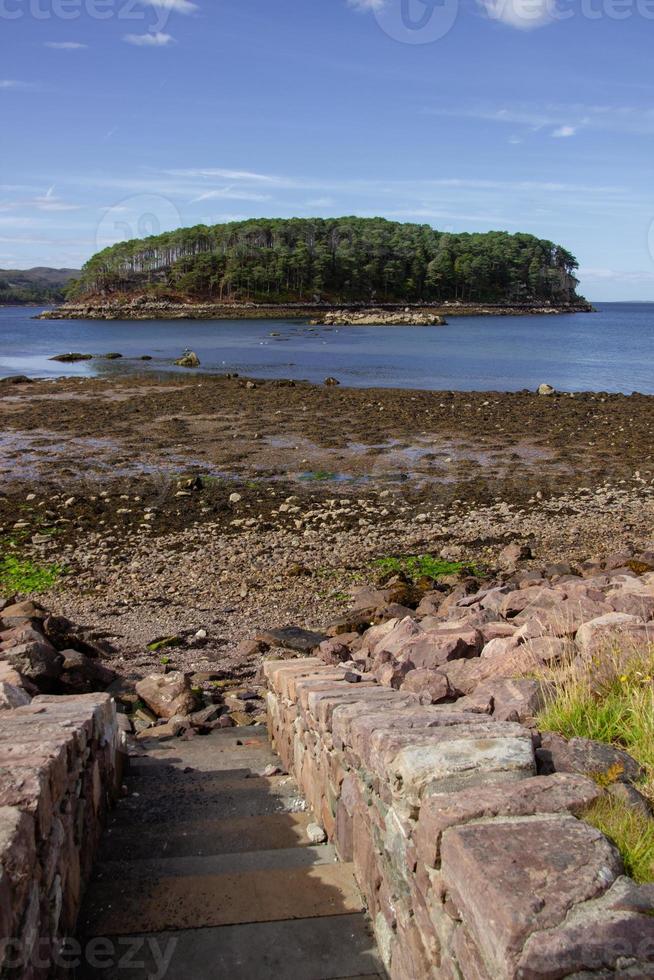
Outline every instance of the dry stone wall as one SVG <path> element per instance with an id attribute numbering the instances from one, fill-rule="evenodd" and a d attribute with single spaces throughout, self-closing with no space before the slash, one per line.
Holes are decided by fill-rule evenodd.
<path id="1" fill-rule="evenodd" d="M 626 875 L 614 845 L 578 816 L 603 792 L 592 780 L 575 771 L 538 775 L 533 733 L 517 721 L 503 720 L 466 704 L 424 704 L 425 696 L 383 685 L 370 674 L 358 675 L 346 666 L 327 664 L 320 658 L 266 662 L 269 726 L 275 745 L 343 859 L 353 862 L 391 980 L 510 980 L 540 980 L 654 977 L 654 888 L 635 885 Z"/>
<path id="2" fill-rule="evenodd" d="M 121 756 L 115 704 L 107 694 L 93 693 L 74 696 L 37 695 L 29 703 L 0 712 L 0 973 L 1 980 L 31 980 L 68 975 L 62 940 L 73 935 L 84 886 L 88 878 L 107 807 L 119 790 Z"/>

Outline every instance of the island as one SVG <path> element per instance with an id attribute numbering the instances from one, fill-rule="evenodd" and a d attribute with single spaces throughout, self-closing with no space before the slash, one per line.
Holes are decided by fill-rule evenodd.
<path id="1" fill-rule="evenodd" d="M 577 259 L 562 246 L 529 234 L 498 232 L 452 234 L 428 226 L 390 221 L 380 218 L 257 219 L 180 229 L 148 238 L 118 243 L 93 255 L 67 290 L 67 303 L 42 315 L 47 318 L 123 319 L 208 319 L 307 316 L 320 320 L 356 310 L 365 317 L 373 310 L 396 315 L 401 323 L 448 315 L 523 313 L 552 313 L 588 311 L 593 308 L 577 292 Z"/>

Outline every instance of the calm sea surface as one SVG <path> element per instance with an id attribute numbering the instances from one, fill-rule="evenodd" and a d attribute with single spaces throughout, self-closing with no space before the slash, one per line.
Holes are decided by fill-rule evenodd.
<path id="1" fill-rule="evenodd" d="M 40 321 L 32 319 L 37 310 L 0 306 L 0 376 L 20 373 L 36 377 L 112 375 L 134 372 L 185 372 L 170 365 L 186 346 L 198 353 L 204 371 L 222 373 L 229 371 L 257 377 L 304 379 L 321 382 L 330 374 L 350 386 L 393 386 L 406 388 L 509 391 L 536 387 L 544 381 L 560 389 L 654 393 L 654 303 L 614 303 L 600 305 L 596 314 L 531 317 L 476 317 L 452 318 L 446 327 L 310 327 L 306 322 L 282 320 L 260 321 Z M 71 350 L 98 355 L 112 351 L 123 353 L 123 359 L 113 361 L 100 359 L 69 365 L 49 361 L 50 356 Z M 154 360 L 145 363 L 137 358 L 149 354 Z"/>

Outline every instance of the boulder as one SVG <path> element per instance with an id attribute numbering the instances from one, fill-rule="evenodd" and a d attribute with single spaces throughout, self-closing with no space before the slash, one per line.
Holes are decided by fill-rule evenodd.
<path id="1" fill-rule="evenodd" d="M 186 352 L 179 358 L 174 361 L 174 365 L 186 368 L 198 368 L 200 365 L 200 361 L 196 353 L 192 351 Z"/>
<path id="2" fill-rule="evenodd" d="M 414 637 L 402 645 L 397 655 L 397 659 L 413 668 L 435 668 L 451 660 L 476 657 L 481 649 L 482 637 L 478 630 L 457 628 L 453 629 L 444 627 L 436 630 L 430 630 Z"/>
<path id="3" fill-rule="evenodd" d="M 16 678 L 16 682 L 12 682 L 4 678 L 0 679 L 0 711 L 11 710 L 31 703 L 31 698 L 20 682 L 20 676 L 12 671 Z"/>
<path id="4" fill-rule="evenodd" d="M 96 660 L 90 658 L 80 651 L 72 650 L 64 650 L 61 654 L 63 661 L 60 682 L 74 693 L 105 691 L 116 679 L 116 675 L 114 671 L 104 666 Z"/>
<path id="5" fill-rule="evenodd" d="M 547 383 L 544 383 L 538 386 L 537 393 L 540 396 L 551 396 L 555 394 L 555 388 Z"/>
<path id="6" fill-rule="evenodd" d="M 488 641 L 483 647 L 481 653 L 481 657 L 485 659 L 506 653 L 511 650 L 515 649 L 519 644 L 518 639 L 513 635 L 506 637 L 497 637 Z"/>
<path id="7" fill-rule="evenodd" d="M 483 682 L 469 695 L 456 702 L 456 709 L 488 714 L 500 721 L 511 721 L 527 724 L 532 724 L 536 715 L 544 705 L 549 688 L 540 681 L 526 678 L 493 678 Z"/>
<path id="8" fill-rule="evenodd" d="M 516 963 L 529 936 L 542 937 L 564 922 L 571 908 L 580 903 L 595 899 L 610 887 L 623 872 L 622 862 L 616 849 L 601 833 L 573 816 L 562 814 L 521 818 L 501 818 L 449 828 L 443 835 L 441 850 L 442 859 L 441 886 L 447 891 L 456 917 L 469 923 L 478 949 L 488 966 L 488 976 L 496 978 L 539 977 L 553 979 L 572 976 L 571 972 L 520 971 Z"/>
<path id="9" fill-rule="evenodd" d="M 269 630 L 259 634 L 256 640 L 264 643 L 271 647 L 280 647 L 302 653 L 311 653 L 325 640 L 329 638 L 327 634 L 305 629 L 295 626 L 287 627 Z"/>
<path id="10" fill-rule="evenodd" d="M 524 560 L 528 560 L 532 558 L 532 552 L 530 547 L 524 544 L 512 543 L 503 549 L 498 557 L 498 566 L 502 569 L 508 571 L 515 571 L 519 562 Z"/>
<path id="11" fill-rule="evenodd" d="M 380 631 L 380 638 L 371 645 L 364 642 L 373 657 L 377 657 L 383 653 L 393 656 L 398 656 L 402 650 L 412 639 L 424 635 L 424 630 L 415 620 L 409 617 L 399 620 L 391 620 L 392 626 L 389 631 Z"/>
<path id="12" fill-rule="evenodd" d="M 452 693 L 446 677 L 433 670 L 421 668 L 410 670 L 406 675 L 401 684 L 401 691 L 418 694 L 422 703 L 430 703 L 435 704 L 446 701 L 452 697 Z"/>
<path id="13" fill-rule="evenodd" d="M 628 753 L 609 744 L 583 738 L 574 738 L 567 740 L 562 736 L 555 733 L 544 733 L 541 738 L 541 744 L 536 753 L 539 772 L 546 775 L 555 772 L 575 772 L 595 778 L 607 783 L 616 782 L 638 782 L 645 774 L 643 768 Z"/>
<path id="14" fill-rule="evenodd" d="M 20 675 L 33 683 L 42 691 L 47 693 L 53 689 L 60 676 L 62 670 L 63 658 L 45 638 L 31 639 L 5 650 L 3 656 Z"/>
<path id="15" fill-rule="evenodd" d="M 597 650 L 599 646 L 604 644 L 608 647 L 615 643 L 619 643 L 621 636 L 626 634 L 626 628 L 635 625 L 640 625 L 643 621 L 638 617 L 627 613 L 611 612 L 584 622 L 578 630 L 575 639 L 577 647 L 582 654 L 590 655 Z"/>
<path id="16" fill-rule="evenodd" d="M 168 674 L 154 674 L 148 676 L 136 684 L 136 691 L 139 696 L 157 716 L 166 719 L 171 719 L 176 715 L 185 716 L 193 712 L 195 705 L 195 696 L 191 690 L 188 678 L 182 672 L 172 672 Z"/>
<path id="17" fill-rule="evenodd" d="M 322 641 L 318 648 L 317 654 L 325 663 L 333 665 L 340 663 L 349 661 L 352 656 L 352 652 L 349 647 L 337 637 Z"/>

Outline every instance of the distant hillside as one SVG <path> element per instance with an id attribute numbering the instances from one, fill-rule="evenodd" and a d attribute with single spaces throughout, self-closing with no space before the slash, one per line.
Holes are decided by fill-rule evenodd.
<path id="1" fill-rule="evenodd" d="M 44 267 L 36 267 L 28 270 L 0 270 L 0 305 L 17 305 L 33 303 L 41 304 L 62 302 L 65 297 L 65 288 L 72 280 L 80 275 L 80 271 L 71 269 L 56 269 Z"/>
<path id="2" fill-rule="evenodd" d="M 577 302 L 575 270 L 579 266 L 574 256 L 557 244 L 528 235 L 502 232 L 449 234 L 425 225 L 395 223 L 379 218 L 348 217 L 331 219 L 259 219 L 182 229 L 141 240 L 121 243 L 99 252 L 85 265 L 71 299 L 133 295 L 172 300 L 281 303 L 322 301 L 333 304 L 352 302 L 461 302 L 566 304 Z"/>

